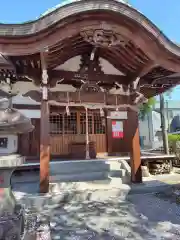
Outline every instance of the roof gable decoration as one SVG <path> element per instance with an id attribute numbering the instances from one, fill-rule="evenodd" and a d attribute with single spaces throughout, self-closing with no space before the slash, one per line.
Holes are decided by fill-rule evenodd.
<path id="1" fill-rule="evenodd" d="M 80 68 L 81 60 L 81 56 L 79 55 L 74 57 L 66 61 L 62 64 L 56 67 L 54 70 L 58 70 L 71 71 L 78 72 Z"/>
<path id="2" fill-rule="evenodd" d="M 0 64 L 6 66 L 7 66 L 7 65 L 12 67 L 10 62 L 0 53 Z"/>
<path id="3" fill-rule="evenodd" d="M 67 71 L 78 72 L 80 69 L 81 60 L 81 56 L 79 54 L 78 56 L 71 58 L 64 63 L 56 67 L 54 70 L 62 70 Z M 99 57 L 100 66 L 104 74 L 114 75 L 118 75 L 123 76 L 125 75 L 116 68 L 108 61 L 106 59 Z"/>
<path id="4" fill-rule="evenodd" d="M 103 58 L 100 57 L 99 59 L 100 61 L 100 65 L 102 69 L 102 70 L 105 74 L 114 75 L 119 75 L 124 76 L 125 74 L 121 72 L 117 69 L 108 61 Z"/>
<path id="5" fill-rule="evenodd" d="M 3 64 L 7 64 L 8 63 L 6 59 L 0 54 L 0 64 L 3 63 Z"/>

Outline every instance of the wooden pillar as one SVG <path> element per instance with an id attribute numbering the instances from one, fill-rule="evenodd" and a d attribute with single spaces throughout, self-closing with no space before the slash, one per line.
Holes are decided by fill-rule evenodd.
<path id="1" fill-rule="evenodd" d="M 85 108 L 86 112 L 86 159 L 90 159 L 89 150 L 89 127 L 88 124 L 89 126 L 88 119 L 88 110 L 89 109 Z"/>
<path id="2" fill-rule="evenodd" d="M 105 128 L 106 142 L 106 150 L 108 156 L 109 154 L 109 148 L 108 133 L 108 117 L 107 119 L 108 114 L 108 110 L 106 108 L 105 110 L 105 118 L 104 116 L 105 124 Z"/>
<path id="3" fill-rule="evenodd" d="M 141 161 L 141 159 L 140 143 L 139 134 L 139 126 L 138 113 L 135 111 L 131 109 L 129 109 L 128 112 L 128 125 L 127 123 L 128 129 L 128 135 L 130 147 L 130 156 L 131 174 L 131 179 L 132 183 L 141 183 L 142 181 Z"/>
<path id="4" fill-rule="evenodd" d="M 49 126 L 49 112 L 48 93 L 48 77 L 46 65 L 46 53 L 42 52 L 44 53 L 41 53 L 42 76 L 42 94 L 41 109 L 40 134 L 40 192 L 43 193 L 47 193 L 49 190 L 49 171 L 50 151 L 50 145 Z"/>

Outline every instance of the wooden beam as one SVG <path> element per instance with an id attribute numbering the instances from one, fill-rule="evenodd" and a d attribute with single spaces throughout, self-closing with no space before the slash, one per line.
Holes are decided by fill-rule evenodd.
<path id="1" fill-rule="evenodd" d="M 40 130 L 41 128 L 40 139 L 40 192 L 43 193 L 47 193 L 49 189 L 49 171 L 50 153 L 50 145 L 49 126 L 49 112 L 48 93 L 48 89 L 47 85 L 48 81 L 48 77 L 46 65 L 46 57 L 47 53 L 42 51 L 41 56 L 42 78 L 42 92 L 41 111 L 41 125 Z"/>
<path id="2" fill-rule="evenodd" d="M 133 75 L 131 79 L 130 77 L 131 81 L 132 85 L 133 83 L 133 88 L 136 89 L 137 89 L 138 84 L 139 85 L 141 78 L 147 74 L 154 68 L 158 65 L 152 61 L 149 61 L 146 65 L 141 68 L 134 76 Z"/>
<path id="3" fill-rule="evenodd" d="M 66 79 L 78 79 L 87 80 L 91 82 L 97 82 L 101 81 L 103 82 L 112 83 L 117 81 L 120 83 L 126 83 L 128 77 L 120 75 L 102 74 L 97 74 L 93 73 L 83 74 L 76 72 L 70 71 L 56 70 L 52 70 L 50 71 L 49 72 L 50 78 L 55 79 L 65 78 Z"/>
<path id="4" fill-rule="evenodd" d="M 131 109 L 129 109 L 128 112 L 128 121 L 129 129 L 128 129 L 130 141 L 130 153 L 131 177 L 131 181 L 134 183 L 140 183 L 142 182 L 142 178 L 141 161 L 140 142 L 139 135 L 139 131 L 138 112 Z"/>
<path id="5" fill-rule="evenodd" d="M 138 75 L 140 78 L 141 78 L 147 74 L 154 68 L 158 66 L 157 63 L 153 62 L 154 61 L 150 61 L 147 63 L 148 64 L 144 66 L 140 71 Z"/>
<path id="6" fill-rule="evenodd" d="M 125 84 L 129 81 L 127 76 L 120 75 L 104 74 L 98 74 L 92 73 L 84 74 L 77 72 L 72 71 L 56 70 L 48 70 L 49 81 L 51 85 L 52 82 L 56 83 L 56 82 L 62 80 L 60 79 L 68 80 L 72 80 L 74 79 L 87 81 L 87 80 L 91 82 L 97 82 L 112 83 L 117 82 L 120 84 Z M 41 73 L 40 69 L 26 68 L 24 68 L 21 73 L 17 74 L 20 76 L 28 76 L 32 78 L 36 79 L 40 77 Z M 46 71 L 45 69 L 42 71 Z"/>

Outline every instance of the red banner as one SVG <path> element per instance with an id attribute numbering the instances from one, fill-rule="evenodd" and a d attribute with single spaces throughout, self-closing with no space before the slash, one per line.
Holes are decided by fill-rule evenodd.
<path id="1" fill-rule="evenodd" d="M 123 128 L 123 122 L 121 121 L 112 121 L 112 137 L 115 138 L 123 138 L 124 137 Z"/>

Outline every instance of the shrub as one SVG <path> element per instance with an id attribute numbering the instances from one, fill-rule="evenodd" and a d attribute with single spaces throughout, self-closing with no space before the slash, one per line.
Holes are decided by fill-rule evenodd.
<path id="1" fill-rule="evenodd" d="M 168 139 L 169 143 L 174 143 L 180 141 L 180 134 L 168 134 Z"/>
<path id="2" fill-rule="evenodd" d="M 176 155 L 176 159 L 173 162 L 174 167 L 175 166 L 178 166 L 179 168 L 180 164 L 180 134 L 169 134 L 168 136 L 169 146 L 170 152 Z"/>

